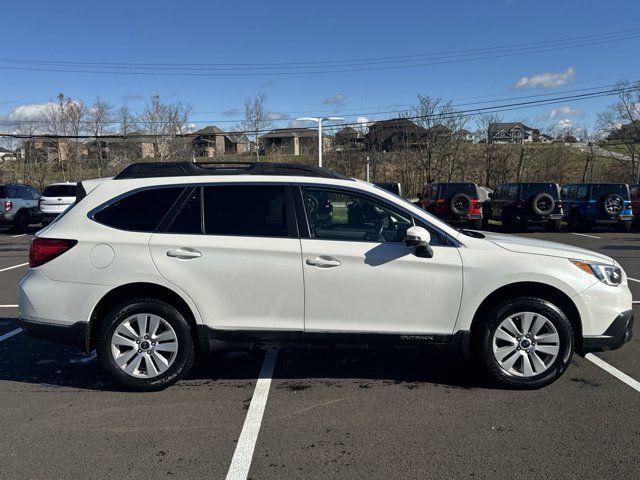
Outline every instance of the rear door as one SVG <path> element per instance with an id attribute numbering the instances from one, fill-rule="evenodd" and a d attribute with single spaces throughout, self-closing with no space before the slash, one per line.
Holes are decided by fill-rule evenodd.
<path id="1" fill-rule="evenodd" d="M 291 197 L 291 187 L 285 184 L 231 184 L 227 183 L 195 187 L 173 219 L 152 235 L 149 246 L 154 261 L 161 275 L 191 297 L 208 327 L 221 330 L 303 330 L 304 299 L 300 244 Z"/>

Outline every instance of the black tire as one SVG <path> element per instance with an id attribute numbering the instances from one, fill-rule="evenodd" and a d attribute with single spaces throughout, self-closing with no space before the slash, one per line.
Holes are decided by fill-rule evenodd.
<path id="1" fill-rule="evenodd" d="M 630 232 L 632 224 L 632 222 L 630 221 L 623 221 L 619 223 L 618 226 L 619 231 L 624 232 Z"/>
<path id="2" fill-rule="evenodd" d="M 477 219 L 469 220 L 468 222 L 471 229 L 475 230 L 479 230 L 483 229 L 484 223 L 483 219 L 481 218 L 482 219 Z"/>
<path id="3" fill-rule="evenodd" d="M 155 391 L 163 389 L 175 383 L 187 374 L 193 364 L 195 355 L 194 343 L 190 327 L 184 316 L 172 306 L 159 300 L 151 298 L 134 298 L 120 304 L 107 314 L 100 326 L 96 344 L 97 355 L 102 368 L 118 383 L 128 389 L 138 391 Z M 167 370 L 157 376 L 149 378 L 137 378 L 125 372 L 117 365 L 111 352 L 111 339 L 115 330 L 123 320 L 138 313 L 147 313 L 157 315 L 163 319 L 172 327 L 176 334 L 178 346 L 175 358 Z"/>
<path id="4" fill-rule="evenodd" d="M 551 195 L 547 193 L 541 192 L 534 196 L 531 203 L 531 207 L 533 211 L 536 215 L 544 216 L 552 213 L 555 207 L 556 203 L 554 199 Z"/>
<path id="5" fill-rule="evenodd" d="M 23 209 L 16 214 L 14 218 L 14 228 L 17 232 L 21 233 L 25 233 L 27 231 L 29 224 L 29 218 L 27 213 Z"/>
<path id="6" fill-rule="evenodd" d="M 621 213 L 624 209 L 624 201 L 623 197 L 617 194 L 614 193 L 603 196 L 601 200 L 601 206 L 602 210 L 605 214 L 610 216 L 615 217 Z"/>
<path id="7" fill-rule="evenodd" d="M 466 215 L 468 211 L 472 204 L 471 197 L 463 193 L 457 193 L 450 198 L 449 205 L 449 209 L 452 215 L 460 217 Z"/>
<path id="8" fill-rule="evenodd" d="M 473 333 L 472 341 L 473 353 L 484 373 L 491 382 L 502 387 L 522 389 L 534 389 L 543 387 L 550 384 L 559 378 L 565 371 L 569 365 L 573 355 L 575 342 L 573 330 L 571 324 L 564 313 L 555 305 L 548 301 L 537 297 L 516 297 L 502 303 L 493 308 L 481 319 L 482 323 Z M 557 331 L 559 340 L 559 351 L 557 356 L 544 372 L 538 375 L 527 377 L 517 376 L 504 371 L 493 354 L 493 336 L 502 321 L 509 316 L 521 312 L 533 312 L 544 316 L 551 322 Z"/>
<path id="9" fill-rule="evenodd" d="M 562 227 L 562 220 L 549 220 L 547 223 L 547 230 L 549 231 L 556 232 L 560 232 Z"/>

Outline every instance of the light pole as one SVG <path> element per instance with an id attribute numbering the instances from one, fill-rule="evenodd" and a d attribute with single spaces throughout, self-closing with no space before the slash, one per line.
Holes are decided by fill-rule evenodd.
<path id="1" fill-rule="evenodd" d="M 338 117 L 303 117 L 295 119 L 298 121 L 310 121 L 317 122 L 318 126 L 318 166 L 322 167 L 323 144 L 322 139 L 322 122 L 326 120 L 333 121 L 341 121 L 345 119 Z"/>

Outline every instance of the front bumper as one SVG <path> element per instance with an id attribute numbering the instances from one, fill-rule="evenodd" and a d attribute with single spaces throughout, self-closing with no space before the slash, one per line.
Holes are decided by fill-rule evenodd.
<path id="1" fill-rule="evenodd" d="M 619 348 L 632 339 L 633 335 L 633 322 L 634 318 L 632 309 L 619 314 L 603 334 L 595 336 L 584 336 L 582 344 L 582 353 L 598 352 L 610 350 L 614 350 Z"/>
<path id="2" fill-rule="evenodd" d="M 45 340 L 74 346 L 86 352 L 88 351 L 89 324 L 85 322 L 79 322 L 69 325 L 55 324 L 29 320 L 21 318 L 20 321 L 21 326 L 26 335 L 33 338 Z"/>

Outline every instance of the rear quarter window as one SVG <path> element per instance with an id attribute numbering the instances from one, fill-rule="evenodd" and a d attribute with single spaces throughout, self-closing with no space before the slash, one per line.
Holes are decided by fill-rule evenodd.
<path id="1" fill-rule="evenodd" d="M 139 191 L 126 196 L 115 201 L 93 215 L 93 219 L 97 222 L 117 229 L 140 232 L 153 232 L 183 191 L 183 187 L 168 187 L 166 188 L 156 188 Z"/>

